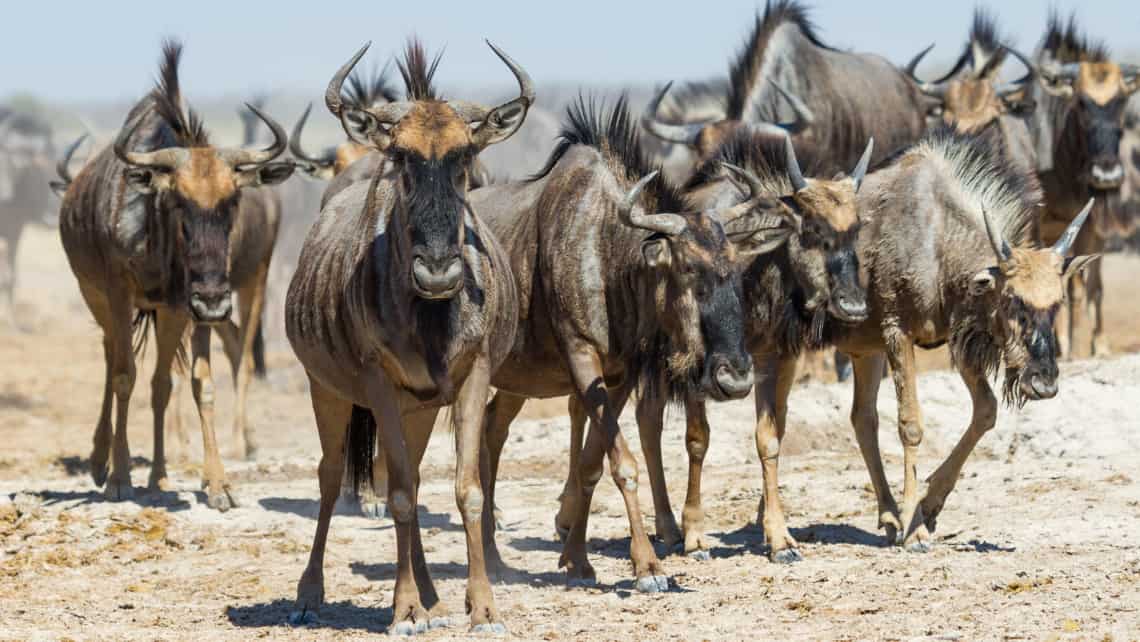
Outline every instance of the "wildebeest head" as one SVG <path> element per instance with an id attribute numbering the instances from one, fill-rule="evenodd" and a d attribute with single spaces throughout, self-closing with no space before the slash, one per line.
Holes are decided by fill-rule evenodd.
<path id="1" fill-rule="evenodd" d="M 792 192 L 781 197 L 782 204 L 796 221 L 800 233 L 788 238 L 787 248 L 791 269 L 804 294 L 804 304 L 807 311 L 813 313 L 825 312 L 841 322 L 856 323 L 865 320 L 868 315 L 866 291 L 860 281 L 856 244 L 860 223 L 856 207 L 856 195 L 866 172 L 873 149 L 873 139 L 869 141 L 864 153 L 850 176 L 839 175 L 830 180 L 805 178 L 800 169 L 791 140 L 785 138 L 786 168 Z"/>
<path id="2" fill-rule="evenodd" d="M 182 46 L 169 42 L 165 47 L 159 87 L 152 93 L 153 102 L 122 129 L 113 146 L 116 157 L 127 165 L 124 179 L 131 189 L 152 196 L 155 214 L 167 229 L 172 229 L 185 274 L 171 277 L 186 278 L 190 313 L 196 321 L 209 323 L 226 321 L 232 309 L 229 275 L 229 237 L 243 188 L 280 183 L 292 174 L 294 166 L 291 162 L 271 162 L 286 149 L 287 139 L 284 128 L 253 106 L 248 108 L 272 130 L 274 142 L 264 150 L 214 147 L 210 144 L 200 120 L 193 110 L 183 113 L 177 71 Z M 135 151 L 131 149 L 133 134 L 155 110 L 174 134 L 176 144 L 151 151 Z"/>
<path id="3" fill-rule="evenodd" d="M 1041 84 L 1049 94 L 1066 99 L 1085 148 L 1087 171 L 1080 178 L 1095 189 L 1109 190 L 1120 188 L 1124 178 L 1124 171 L 1119 154 L 1125 108 L 1128 98 L 1140 88 L 1140 67 L 1129 64 L 1119 64 L 1105 60 L 1091 60 L 1062 64 L 1050 61 L 1040 67 Z"/>
<path id="4" fill-rule="evenodd" d="M 642 115 L 642 126 L 653 135 L 661 140 L 685 145 L 695 150 L 699 157 L 707 157 L 735 132 L 741 130 L 778 139 L 804 132 L 814 123 L 814 116 L 809 107 L 798 97 L 783 89 L 779 84 L 769 80 L 774 89 L 789 103 L 795 116 L 793 121 L 785 123 L 751 122 L 725 119 L 699 123 L 673 124 L 660 121 L 657 116 L 661 104 L 673 83 L 667 83 L 648 104 Z"/>
<path id="5" fill-rule="evenodd" d="M 1002 46 L 1001 50 L 1011 53 L 1027 68 L 1028 73 L 1019 80 L 1006 83 L 996 83 L 996 74 L 1005 56 L 996 54 L 984 57 L 984 62 L 967 75 L 951 76 L 932 82 L 921 81 L 915 74 L 918 64 L 933 47 L 933 44 L 916 55 L 907 66 L 905 70 L 922 92 L 933 101 L 929 120 L 938 121 L 963 133 L 977 133 L 1004 115 L 1029 116 L 1035 107 L 1027 92 L 1035 74 L 1033 65 L 1027 58 L 1015 50 Z"/>
<path id="6" fill-rule="evenodd" d="M 647 214 L 638 205 L 638 196 L 646 184 L 657 176 L 656 170 L 642 178 L 630 191 L 617 212 L 626 225 L 651 232 L 641 244 L 642 260 L 654 276 L 656 312 L 669 339 L 668 370 L 672 380 L 695 382 L 703 393 L 719 400 L 739 398 L 748 394 L 753 382 L 752 361 L 744 343 L 742 289 L 739 262 L 755 255 L 773 250 L 794 231 L 779 202 L 762 196 L 756 187 L 759 181 L 743 170 L 726 164 L 726 168 L 750 187 L 748 199 L 734 206 L 701 212 Z"/>
<path id="7" fill-rule="evenodd" d="M 430 82 L 439 61 L 438 55 L 429 65 L 421 44 L 412 42 L 399 66 L 408 90 L 407 100 L 361 108 L 341 102 L 341 85 L 370 45 L 365 45 L 334 76 L 325 95 L 328 109 L 339 118 L 348 136 L 355 142 L 383 152 L 398 176 L 395 226 L 389 227 L 400 232 L 397 242 L 406 249 L 412 289 L 421 299 L 446 300 L 457 294 L 464 284 L 461 251 L 464 239 L 464 214 L 471 170 L 477 154 L 487 146 L 508 139 L 521 126 L 534 99 L 533 84 L 529 76 L 516 62 L 488 41 L 490 48 L 511 70 L 520 85 L 520 97 L 493 108 L 458 100 L 439 100 Z"/>
<path id="8" fill-rule="evenodd" d="M 994 219 L 983 209 L 987 234 L 997 260 L 996 265 L 978 272 L 972 277 L 969 290 L 981 309 L 989 311 L 989 330 L 997 340 L 1006 369 L 1004 390 L 1007 401 L 1022 404 L 1026 401 L 1051 398 L 1057 394 L 1057 341 L 1054 329 L 1054 321 L 1063 299 L 1067 280 L 1099 255 L 1066 256 L 1093 206 L 1091 199 L 1051 249 L 1011 248 Z"/>

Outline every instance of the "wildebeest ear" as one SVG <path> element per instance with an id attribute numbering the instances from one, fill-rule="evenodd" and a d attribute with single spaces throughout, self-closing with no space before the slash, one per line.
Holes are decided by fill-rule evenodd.
<path id="1" fill-rule="evenodd" d="M 294 172 L 296 165 L 292 160 L 286 160 L 267 163 L 241 171 L 238 176 L 238 187 L 254 187 L 278 184 L 289 178 Z"/>
<path id="2" fill-rule="evenodd" d="M 49 186 L 55 195 L 61 198 L 63 198 L 69 186 L 69 184 L 63 181 L 57 180 L 49 181 Z"/>
<path id="3" fill-rule="evenodd" d="M 156 171 L 139 167 L 129 167 L 125 173 L 125 178 L 128 185 L 134 190 L 143 194 L 152 194 L 158 191 L 164 190 L 169 188 L 171 179 L 170 174 L 165 172 Z"/>
<path id="4" fill-rule="evenodd" d="M 642 255 L 648 266 L 652 268 L 667 267 L 671 264 L 671 251 L 667 239 L 663 237 L 651 237 L 642 243 Z"/>
<path id="5" fill-rule="evenodd" d="M 995 266 L 977 272 L 971 279 L 969 290 L 971 296 L 977 297 L 981 297 L 995 289 L 997 280 L 995 275 L 999 272 L 999 268 Z"/>
<path id="6" fill-rule="evenodd" d="M 389 146 L 391 139 L 389 132 L 389 127 L 385 126 L 375 115 L 366 110 L 347 108 L 346 106 L 341 115 L 343 129 L 352 141 L 362 146 L 373 146 L 383 151 Z"/>
<path id="7" fill-rule="evenodd" d="M 1080 271 L 1093 261 L 1098 259 L 1102 256 L 1099 254 L 1083 255 L 1066 258 L 1063 265 L 1062 272 L 1062 279 L 1067 280 Z"/>
<path id="8" fill-rule="evenodd" d="M 476 126 L 473 132 L 474 143 L 480 148 L 503 141 L 512 136 L 521 126 L 529 109 L 529 102 L 521 97 L 497 107 L 487 114 L 483 121 Z"/>
<path id="9" fill-rule="evenodd" d="M 791 227 L 784 225 L 776 227 L 762 228 L 740 239 L 732 239 L 739 255 L 746 257 L 752 257 L 762 255 L 774 251 L 787 241 L 794 231 Z"/>

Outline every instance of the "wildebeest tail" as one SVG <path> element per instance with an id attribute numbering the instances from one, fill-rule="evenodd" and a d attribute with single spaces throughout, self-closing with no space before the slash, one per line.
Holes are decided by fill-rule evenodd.
<path id="1" fill-rule="evenodd" d="M 265 343 L 263 333 L 263 326 L 259 324 L 254 336 L 252 348 L 252 354 L 255 376 L 260 379 L 265 379 L 267 375 L 267 370 L 265 358 Z"/>
<path id="2" fill-rule="evenodd" d="M 155 328 L 154 332 L 157 337 L 157 312 L 153 310 L 138 310 L 132 322 L 132 349 L 136 358 L 142 358 L 145 354 L 151 328 Z M 173 365 L 178 371 L 183 372 L 187 371 L 189 362 L 186 349 L 185 335 L 179 342 L 175 352 L 175 357 Z"/>
<path id="3" fill-rule="evenodd" d="M 371 410 L 354 404 L 348 427 L 345 445 L 345 470 L 344 479 L 350 483 L 353 497 L 359 498 L 359 492 L 363 483 L 372 484 L 372 462 L 374 457 L 377 432 L 377 425 Z"/>

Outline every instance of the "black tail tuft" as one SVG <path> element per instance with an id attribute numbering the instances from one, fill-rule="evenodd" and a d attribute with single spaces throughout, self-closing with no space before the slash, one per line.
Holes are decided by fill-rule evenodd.
<path id="1" fill-rule="evenodd" d="M 152 310 L 138 310 L 132 323 L 132 335 L 133 333 L 132 345 L 134 354 L 137 358 L 144 357 L 148 341 L 148 334 L 152 325 L 155 325 L 157 317 L 156 311 Z"/>
<path id="2" fill-rule="evenodd" d="M 359 499 L 359 492 L 363 483 L 371 485 L 373 479 L 372 462 L 374 457 L 377 427 L 374 416 L 368 408 L 354 405 L 348 427 L 348 432 L 345 444 L 345 480 L 351 483 L 353 497 Z"/>
<path id="3" fill-rule="evenodd" d="M 263 332 L 263 326 L 259 325 L 255 333 L 252 348 L 252 355 L 254 366 L 254 373 L 257 378 L 264 380 L 267 374 L 265 347 L 265 342 Z"/>

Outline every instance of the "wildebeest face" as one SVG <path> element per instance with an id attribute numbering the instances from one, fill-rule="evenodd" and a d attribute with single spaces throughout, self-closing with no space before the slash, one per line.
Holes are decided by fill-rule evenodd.
<path id="1" fill-rule="evenodd" d="M 805 307 L 810 312 L 825 309 L 830 316 L 842 322 L 855 323 L 865 320 L 868 315 L 866 292 L 859 279 L 859 269 L 856 246 L 860 224 L 856 213 L 855 188 L 851 179 L 841 178 L 833 181 L 811 180 L 806 187 L 782 200 L 801 220 L 801 233 L 788 239 L 788 254 L 794 276 L 804 292 Z"/>
<path id="2" fill-rule="evenodd" d="M 998 264 L 974 274 L 970 286 L 970 296 L 978 299 L 979 308 L 989 313 L 989 329 L 1000 346 L 1006 369 L 1004 391 L 1006 399 L 1019 405 L 1026 401 L 1051 398 L 1057 394 L 1057 339 L 1054 330 L 1055 317 L 1062 303 L 1067 280 L 1099 255 L 1064 258 L 1068 250 L 1087 217 L 1092 205 L 1091 201 L 1054 246 L 1046 249 L 1010 249 L 987 216 L 987 230 L 998 258 Z"/>

